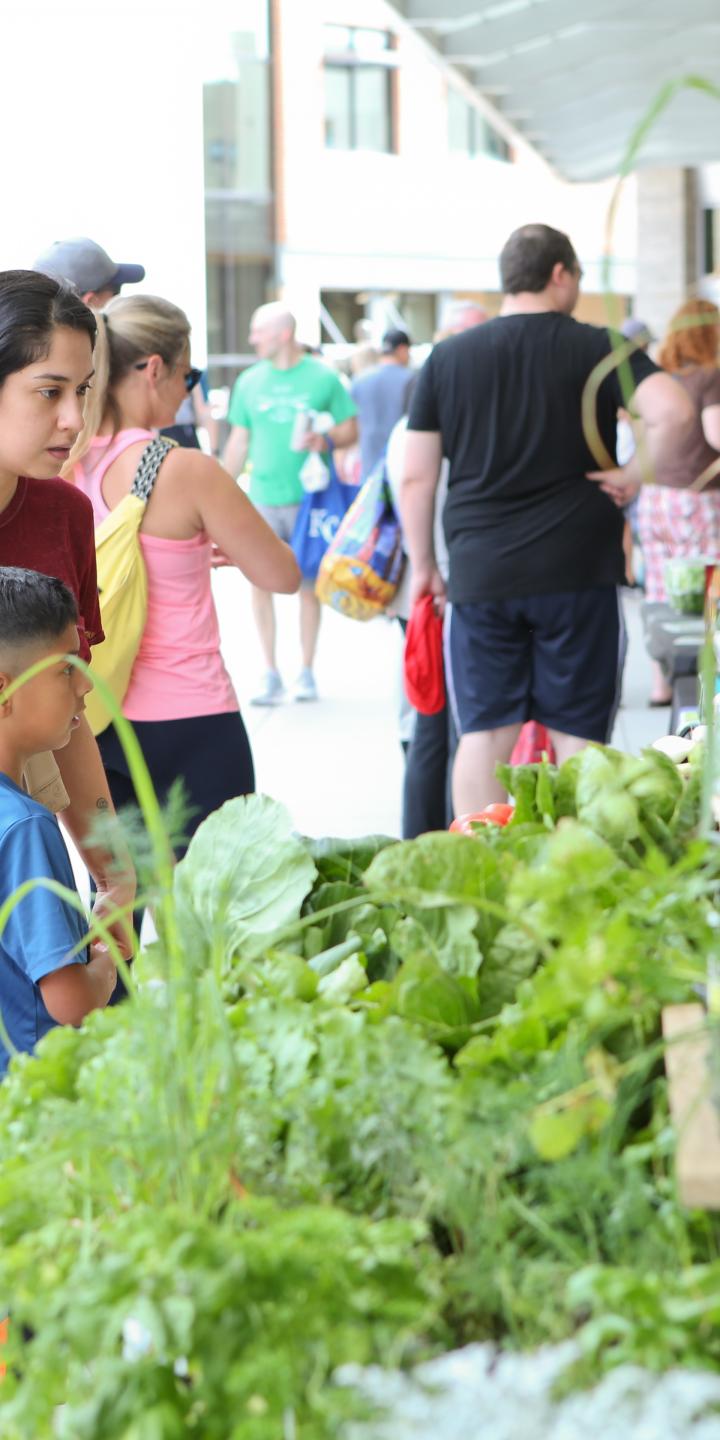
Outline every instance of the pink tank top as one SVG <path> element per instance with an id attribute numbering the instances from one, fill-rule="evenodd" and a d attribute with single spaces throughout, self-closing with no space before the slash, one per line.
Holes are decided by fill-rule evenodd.
<path id="1" fill-rule="evenodd" d="M 143 636 L 123 705 L 123 712 L 131 721 L 159 721 L 238 711 L 239 704 L 221 656 L 218 622 L 211 587 L 211 540 L 202 533 L 188 540 L 168 539 L 139 533 L 148 579 L 148 612 Z M 109 467 L 131 444 L 154 438 L 153 432 L 130 428 L 113 437 L 98 436 L 74 471 L 75 482 L 92 502 L 96 527 L 110 512 L 102 494 L 102 482 Z"/>

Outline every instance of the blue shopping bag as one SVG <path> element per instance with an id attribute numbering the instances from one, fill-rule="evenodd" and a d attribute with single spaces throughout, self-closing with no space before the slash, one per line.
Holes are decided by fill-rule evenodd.
<path id="1" fill-rule="evenodd" d="M 331 452 L 324 458 L 328 461 L 329 475 L 327 486 L 321 491 L 306 493 L 302 501 L 291 539 L 291 544 L 304 579 L 315 581 L 322 560 L 346 512 L 358 493 L 356 486 L 346 484 L 339 479 Z"/>

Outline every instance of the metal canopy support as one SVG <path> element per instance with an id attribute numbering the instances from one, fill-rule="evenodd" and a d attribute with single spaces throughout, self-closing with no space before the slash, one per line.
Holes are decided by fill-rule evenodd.
<path id="1" fill-rule="evenodd" d="M 631 135 L 664 85 L 694 74 L 720 88 L 720 5 L 717 0 L 688 0 L 679 8 L 676 0 L 637 0 L 631 11 L 626 0 L 511 0 L 397 0 L 392 7 L 440 53 L 560 174 L 573 181 L 591 181 L 617 173 Z M 682 89 L 649 132 L 637 162 L 642 166 L 698 166 L 719 159 L 720 103 L 698 90 Z"/>

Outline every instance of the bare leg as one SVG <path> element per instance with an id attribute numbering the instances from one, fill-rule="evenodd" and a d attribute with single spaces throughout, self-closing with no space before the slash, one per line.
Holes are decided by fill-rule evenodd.
<path id="1" fill-rule="evenodd" d="M 672 690 L 668 683 L 667 678 L 659 662 L 653 661 L 652 666 L 652 680 L 650 701 L 657 704 L 666 703 L 670 705 L 672 701 Z"/>
<path id="2" fill-rule="evenodd" d="M 632 585 L 634 581 L 633 540 L 631 527 L 629 521 L 625 520 L 623 534 L 623 548 L 625 567 L 625 580 L 628 585 Z"/>
<path id="3" fill-rule="evenodd" d="M 273 670 L 277 669 L 275 656 L 276 644 L 276 628 L 273 593 L 251 586 L 251 597 L 253 613 L 259 637 L 264 660 L 267 669 Z"/>
<path id="4" fill-rule="evenodd" d="M 555 750 L 558 766 L 573 755 L 586 748 L 589 742 L 585 739 L 549 728 L 548 732 Z"/>
<path id="5" fill-rule="evenodd" d="M 465 734 L 460 739 L 453 769 L 453 807 L 456 815 L 477 812 L 490 803 L 504 800 L 506 792 L 495 776 L 495 767 L 498 762 L 508 762 L 522 727 L 520 723 L 491 730 Z"/>
<path id="6" fill-rule="evenodd" d="M 303 586 L 300 591 L 300 629 L 302 660 L 303 667 L 312 671 L 321 619 L 321 605 L 315 594 L 313 589 Z"/>

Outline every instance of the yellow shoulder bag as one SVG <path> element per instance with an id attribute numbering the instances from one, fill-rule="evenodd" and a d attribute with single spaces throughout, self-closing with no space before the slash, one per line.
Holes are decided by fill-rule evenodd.
<path id="1" fill-rule="evenodd" d="M 163 438 L 156 438 L 149 442 L 142 454 L 131 490 L 98 527 L 95 533 L 98 585 L 105 640 L 93 648 L 91 674 L 100 676 L 109 686 L 118 703 L 122 705 L 141 641 L 147 614 L 147 575 L 139 538 L 140 526 L 162 462 L 176 442 Z M 86 714 L 93 733 L 97 736 L 111 723 L 111 715 L 95 689 L 86 698 Z"/>

